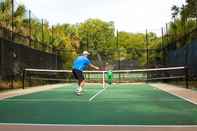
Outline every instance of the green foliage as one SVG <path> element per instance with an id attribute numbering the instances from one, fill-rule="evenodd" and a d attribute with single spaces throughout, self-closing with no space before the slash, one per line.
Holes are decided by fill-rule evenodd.
<path id="1" fill-rule="evenodd" d="M 106 22 L 99 19 L 89 19 L 84 22 L 79 24 L 78 33 L 79 33 L 80 41 L 80 52 L 84 51 L 82 50 L 87 50 L 91 52 L 92 54 L 92 58 L 95 59 L 97 58 L 95 57 L 102 54 L 102 59 L 111 59 L 111 58 L 113 55 L 112 51 L 108 51 L 115 48 L 114 47 L 115 33 L 114 35 L 115 28 L 113 22 Z"/>
<path id="2" fill-rule="evenodd" d="M 186 0 L 186 4 L 187 2 L 185 9 L 184 8 L 183 11 L 185 10 L 185 11 L 187 15 L 187 17 L 192 18 L 196 18 L 197 16 L 197 1 L 195 0 Z"/>
<path id="3" fill-rule="evenodd" d="M 137 49 L 141 49 L 145 48 L 144 45 L 145 45 L 144 41 L 145 35 L 143 34 L 136 34 L 125 32 L 119 32 L 118 37 L 118 44 L 119 42 L 118 48 L 122 50 L 119 51 L 121 52 L 120 56 L 122 60 L 130 59 L 139 60 L 139 59 L 143 54 L 145 52 L 140 52 L 142 51 Z"/>
<path id="4" fill-rule="evenodd" d="M 4 0 L 6 1 L 1 1 L 0 4 L 0 20 L 1 24 L 8 26 L 12 25 L 11 24 L 11 20 L 10 22 L 11 16 L 12 9 L 11 11 L 12 7 L 11 0 Z"/>
<path id="5" fill-rule="evenodd" d="M 110 63 L 115 61 L 122 60 L 120 61 L 129 60 L 133 60 L 140 61 L 141 65 L 146 64 L 146 51 L 144 51 L 146 47 L 145 34 L 140 33 L 136 33 L 120 32 L 116 35 L 115 28 L 113 21 L 108 22 L 98 19 L 89 19 L 81 23 L 75 24 L 69 24 L 67 23 L 54 25 L 52 28 L 46 20 L 42 22 L 41 20 L 34 18 L 29 19 L 25 14 L 27 14 L 26 10 L 24 5 L 18 5 L 16 9 L 14 9 L 14 13 L 12 14 L 12 5 L 11 0 L 5 0 L 4 2 L 0 2 L 0 21 L 6 25 L 9 29 L 11 26 L 11 19 L 12 15 L 13 15 L 13 23 L 14 27 L 13 31 L 26 36 L 29 36 L 31 30 L 31 38 L 37 42 L 32 43 L 33 47 L 39 49 L 43 51 L 49 51 L 49 47 L 55 49 L 55 53 L 59 53 L 64 61 L 66 67 L 71 69 L 73 59 L 83 51 L 87 50 L 91 52 L 93 61 L 99 58 Z M 155 33 L 148 33 L 148 48 L 160 48 L 161 38 L 157 37 Z M 149 56 L 153 62 L 157 54 Z"/>
<path id="6" fill-rule="evenodd" d="M 114 34 L 114 26 L 112 22 L 105 22 L 101 20 L 97 19 L 89 19 L 83 23 L 80 23 L 79 26 L 79 30 L 78 28 L 79 35 L 81 39 L 81 45 L 82 49 L 92 49 L 96 50 L 101 51 L 110 47 L 112 43 L 111 41 L 113 40 Z"/>
<path id="7" fill-rule="evenodd" d="M 176 40 L 176 47 L 178 47 L 178 48 L 183 46 L 191 39 L 195 37 L 196 39 L 196 36 L 191 33 L 193 30 L 197 28 L 197 22 L 196 24 L 197 14 L 197 1 L 195 0 L 186 0 L 186 4 L 181 6 L 182 7 L 178 7 L 175 5 L 171 8 L 172 12 L 172 14 L 173 22 L 170 22 L 170 25 L 167 31 L 166 38 L 164 39 L 167 39 L 166 43 L 174 43 Z"/>

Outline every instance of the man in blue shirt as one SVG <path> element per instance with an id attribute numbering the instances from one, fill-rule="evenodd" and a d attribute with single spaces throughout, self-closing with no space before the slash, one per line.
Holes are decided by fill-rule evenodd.
<path id="1" fill-rule="evenodd" d="M 97 70 L 99 70 L 99 67 L 98 67 L 94 65 L 90 63 L 92 62 L 88 59 L 88 55 L 90 55 L 90 53 L 86 51 L 84 51 L 82 55 L 77 57 L 74 62 L 73 65 L 72 70 L 74 77 L 78 80 L 78 84 L 79 86 L 76 91 L 76 94 L 79 95 L 80 95 L 85 83 L 83 72 L 87 67 L 88 66 L 89 66 Z"/>

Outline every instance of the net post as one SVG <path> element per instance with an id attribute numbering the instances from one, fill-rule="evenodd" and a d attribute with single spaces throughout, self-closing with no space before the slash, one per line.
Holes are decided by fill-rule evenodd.
<path id="1" fill-rule="evenodd" d="M 27 70 L 23 69 L 22 80 L 22 88 L 25 89 L 25 77 L 26 71 Z"/>
<path id="2" fill-rule="evenodd" d="M 103 88 L 105 88 L 105 72 L 103 71 L 102 73 L 103 77 L 102 75 L 103 81 L 102 79 L 103 83 Z"/>
<path id="3" fill-rule="evenodd" d="M 188 72 L 189 68 L 187 67 L 185 67 L 185 84 L 186 88 L 190 89 L 189 88 L 189 73 L 188 75 L 189 71 Z"/>

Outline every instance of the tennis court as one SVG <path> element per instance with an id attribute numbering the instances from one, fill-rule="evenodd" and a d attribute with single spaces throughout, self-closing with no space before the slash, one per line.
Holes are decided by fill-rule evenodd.
<path id="1" fill-rule="evenodd" d="M 24 89 L 9 94 L 5 94 L 0 100 L 0 125 L 0 129 L 7 129 L 7 127 L 36 130 L 46 130 L 56 127 L 71 130 L 79 130 L 83 128 L 83 130 L 103 130 L 130 130 L 136 128 L 136 130 L 144 131 L 150 128 L 150 130 L 165 130 L 170 127 L 173 130 L 188 129 L 192 131 L 196 130 L 197 126 L 197 97 L 196 93 L 187 87 L 187 68 L 183 67 L 175 67 L 171 68 L 146 69 L 130 70 L 114 70 L 113 75 L 114 79 L 111 85 L 107 83 L 107 71 L 85 71 L 86 82 L 85 89 L 80 96 L 75 95 L 75 91 L 78 86 L 76 81 L 73 82 L 71 72 L 73 71 L 65 70 L 54 70 L 32 69 L 28 69 L 24 70 L 23 79 L 24 80 L 23 85 Z M 49 82 L 49 80 L 56 81 L 58 80 L 64 80 L 63 84 L 53 84 L 30 88 L 27 85 L 26 79 L 30 84 L 34 81 L 41 80 Z M 178 87 L 176 86 L 170 90 L 170 85 L 163 86 L 162 80 L 167 81 L 182 81 L 182 87 Z M 175 89 L 182 92 L 187 94 L 187 96 L 180 94 L 172 93 Z"/>
<path id="2" fill-rule="evenodd" d="M 89 125 L 197 125 L 197 105 L 196 105 L 178 97 L 172 95 L 148 84 L 141 83 L 139 84 L 114 84 L 103 89 L 101 84 L 87 84 L 85 90 L 81 96 L 75 96 L 74 91 L 77 84 L 67 84 L 58 87 L 51 90 L 42 91 L 15 97 L 8 98 L 0 101 L 0 115 L 1 113 L 0 122 L 3 123 L 12 123 L 35 124 L 66 124 Z"/>

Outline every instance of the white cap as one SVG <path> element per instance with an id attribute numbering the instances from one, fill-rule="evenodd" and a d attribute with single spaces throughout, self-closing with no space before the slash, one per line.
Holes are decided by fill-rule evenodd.
<path id="1" fill-rule="evenodd" d="M 83 55 L 89 55 L 91 54 L 87 51 L 83 51 Z"/>

